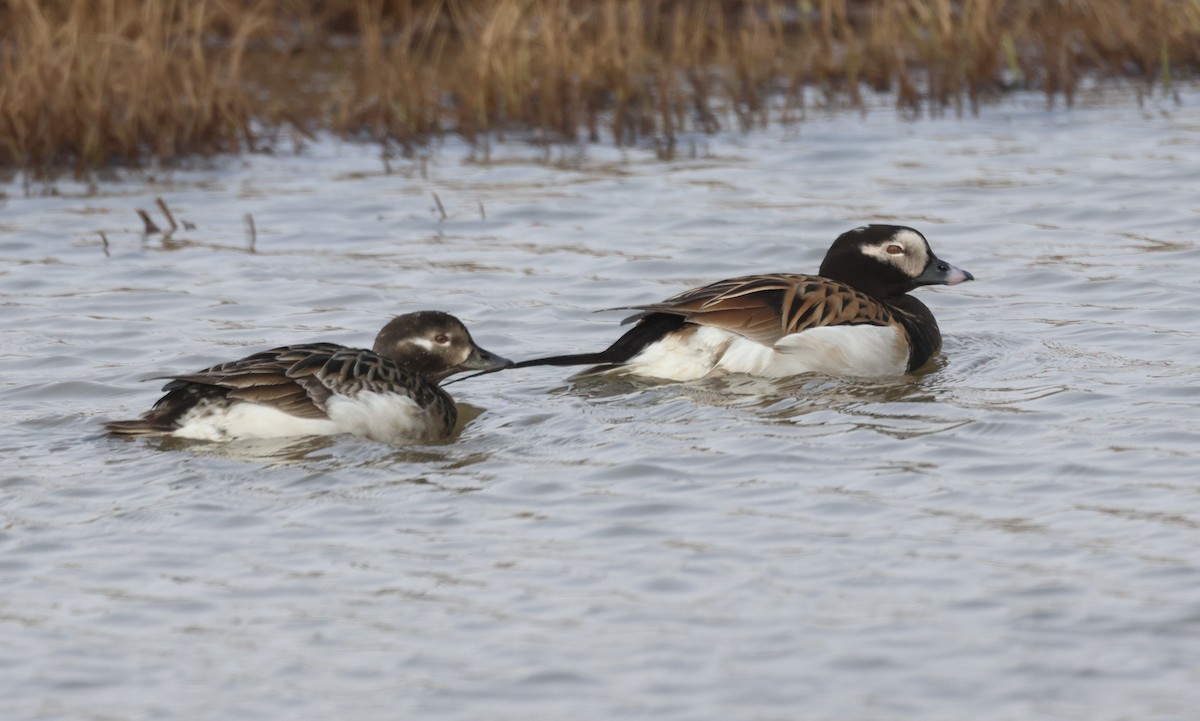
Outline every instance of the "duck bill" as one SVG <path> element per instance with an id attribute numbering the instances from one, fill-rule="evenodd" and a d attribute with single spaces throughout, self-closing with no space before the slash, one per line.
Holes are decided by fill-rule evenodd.
<path id="1" fill-rule="evenodd" d="M 956 285 L 968 281 L 974 280 L 973 274 L 944 261 L 935 258 L 926 268 L 923 273 L 913 280 L 918 285 Z"/>
<path id="2" fill-rule="evenodd" d="M 481 371 L 496 371 L 508 368 L 513 365 L 513 361 L 476 346 L 468 358 L 456 368 L 456 372 L 472 370 Z"/>

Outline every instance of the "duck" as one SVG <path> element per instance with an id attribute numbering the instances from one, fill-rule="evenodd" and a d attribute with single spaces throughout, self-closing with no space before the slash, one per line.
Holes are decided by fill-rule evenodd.
<path id="1" fill-rule="evenodd" d="M 738 277 L 687 290 L 658 303 L 618 308 L 639 311 L 622 322 L 635 325 L 604 351 L 533 358 L 515 363 L 510 367 L 592 365 L 582 374 L 619 373 L 670 381 L 690 381 L 716 375 L 739 373 L 762 378 L 784 378 L 811 373 L 833 376 L 875 378 L 900 376 L 917 371 L 941 351 L 942 337 L 931 310 L 909 292 L 926 285 L 955 285 L 975 279 L 973 275 L 937 257 L 923 234 L 911 227 L 871 223 L 842 233 L 830 246 L 816 274 L 771 273 Z"/>
<path id="2" fill-rule="evenodd" d="M 222 441 L 347 434 L 386 443 L 442 440 L 451 434 L 458 419 L 454 399 L 438 384 L 450 376 L 463 371 L 496 371 L 509 366 L 512 362 L 477 345 L 461 320 L 443 311 L 421 311 L 395 316 L 377 334 L 371 351 L 327 342 L 303 343 L 279 347 L 182 375 L 166 376 L 165 394 L 141 418 L 108 422 L 105 428 L 115 436 L 164 436 L 203 441 Z"/>

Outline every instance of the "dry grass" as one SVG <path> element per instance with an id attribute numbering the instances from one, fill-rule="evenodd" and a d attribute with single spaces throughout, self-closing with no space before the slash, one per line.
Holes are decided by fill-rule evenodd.
<path id="1" fill-rule="evenodd" d="M 1143 92 L 1200 70 L 1200 0 L 618 0 L 329 0 L 321 4 L 289 0 L 9 0 L 0 4 L 0 166 L 34 169 L 94 167 L 242 150 L 283 127 L 305 134 L 322 130 L 410 147 L 447 131 L 478 140 L 520 131 L 548 141 L 611 138 L 622 144 L 652 138 L 668 151 L 679 133 L 802 119 L 808 104 L 857 104 L 864 89 L 893 92 L 898 107 L 909 113 L 978 107 L 981 100 L 1012 88 L 1037 88 L 1070 104 L 1083 77 L 1134 78 Z"/>
<path id="2" fill-rule="evenodd" d="M 71 164 L 81 167 L 117 162 L 136 162 L 148 155 L 169 159 L 183 154 L 238 150 L 249 140 L 252 110 L 238 81 L 246 38 L 261 22 L 253 11 L 232 10 L 217 3 L 99 1 L 95 2 L 38 2 L 34 0 L 10 0 L 1 20 L 0 51 L 0 164 L 38 167 Z M 213 27 L 237 28 L 227 35 L 223 48 L 208 47 L 204 40 Z"/>

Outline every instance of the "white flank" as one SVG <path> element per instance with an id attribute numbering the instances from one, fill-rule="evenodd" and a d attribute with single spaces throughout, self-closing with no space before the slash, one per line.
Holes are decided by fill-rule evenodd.
<path id="1" fill-rule="evenodd" d="M 355 397 L 333 396 L 327 401 L 328 419 L 300 418 L 271 407 L 247 402 L 236 403 L 223 408 L 206 405 L 193 408 L 180 419 L 180 427 L 172 434 L 180 438 L 211 441 L 226 441 L 238 439 L 264 439 L 296 436 L 350 434 L 384 442 L 403 440 L 428 440 L 438 436 L 441 429 L 411 398 L 397 394 L 364 392 Z"/>
<path id="2" fill-rule="evenodd" d="M 809 373 L 819 373 L 836 376 L 875 377 L 902 375 L 907 371 L 908 345 L 896 328 L 864 325 L 850 326 L 829 326 L 810 329 L 784 337 L 772 348 L 721 329 L 702 327 L 692 334 L 673 333 L 646 348 L 617 371 L 668 380 L 683 381 L 693 380 L 715 373 L 738 373 L 767 378 L 780 378 Z"/>
<path id="3" fill-rule="evenodd" d="M 709 327 L 699 327 L 693 332 L 673 332 L 645 348 L 618 370 L 639 375 L 669 380 L 682 381 L 694 380 L 703 377 L 713 371 L 729 344 L 740 337 L 725 330 Z"/>
<path id="4" fill-rule="evenodd" d="M 262 439 L 309 435 L 330 435 L 347 432 L 338 428 L 332 420 L 300 418 L 271 407 L 250 403 L 235 403 L 223 408 L 204 404 L 189 410 L 180 420 L 180 427 L 172 434 L 180 438 L 213 441 L 224 441 L 236 439 Z"/>
<path id="5" fill-rule="evenodd" d="M 765 377 L 779 378 L 808 373 L 820 373 L 833 376 L 878 377 L 902 375 L 907 369 L 909 351 L 906 340 L 898 329 L 888 326 L 842 325 L 813 328 L 784 337 L 772 348 L 744 339 L 732 344 L 718 366 L 723 370 Z"/>

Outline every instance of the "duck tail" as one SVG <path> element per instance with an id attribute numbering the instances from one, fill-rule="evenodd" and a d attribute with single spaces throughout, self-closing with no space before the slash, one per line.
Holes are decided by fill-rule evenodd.
<path id="1" fill-rule="evenodd" d="M 154 436 L 166 435 L 172 432 L 173 426 L 161 422 L 154 419 L 142 418 L 140 419 L 114 421 L 106 423 L 105 427 L 108 432 L 114 435 L 131 437 Z"/>
<path id="2" fill-rule="evenodd" d="M 684 325 L 686 321 L 683 316 L 665 313 L 647 313 L 639 318 L 637 324 L 606 349 L 600 352 L 558 355 L 526 360 L 515 363 L 510 367 L 517 368 L 548 365 L 555 366 L 595 365 L 587 373 L 604 371 L 628 362 L 648 346 L 656 342 Z"/>
<path id="3" fill-rule="evenodd" d="M 184 378 L 174 377 L 163 388 L 166 393 L 154 404 L 152 408 L 137 419 L 113 421 L 105 423 L 105 427 L 111 434 L 130 437 L 171 435 L 179 426 L 179 421 L 186 413 L 200 405 L 213 402 L 217 402 L 229 395 L 230 389 L 187 380 Z"/>

